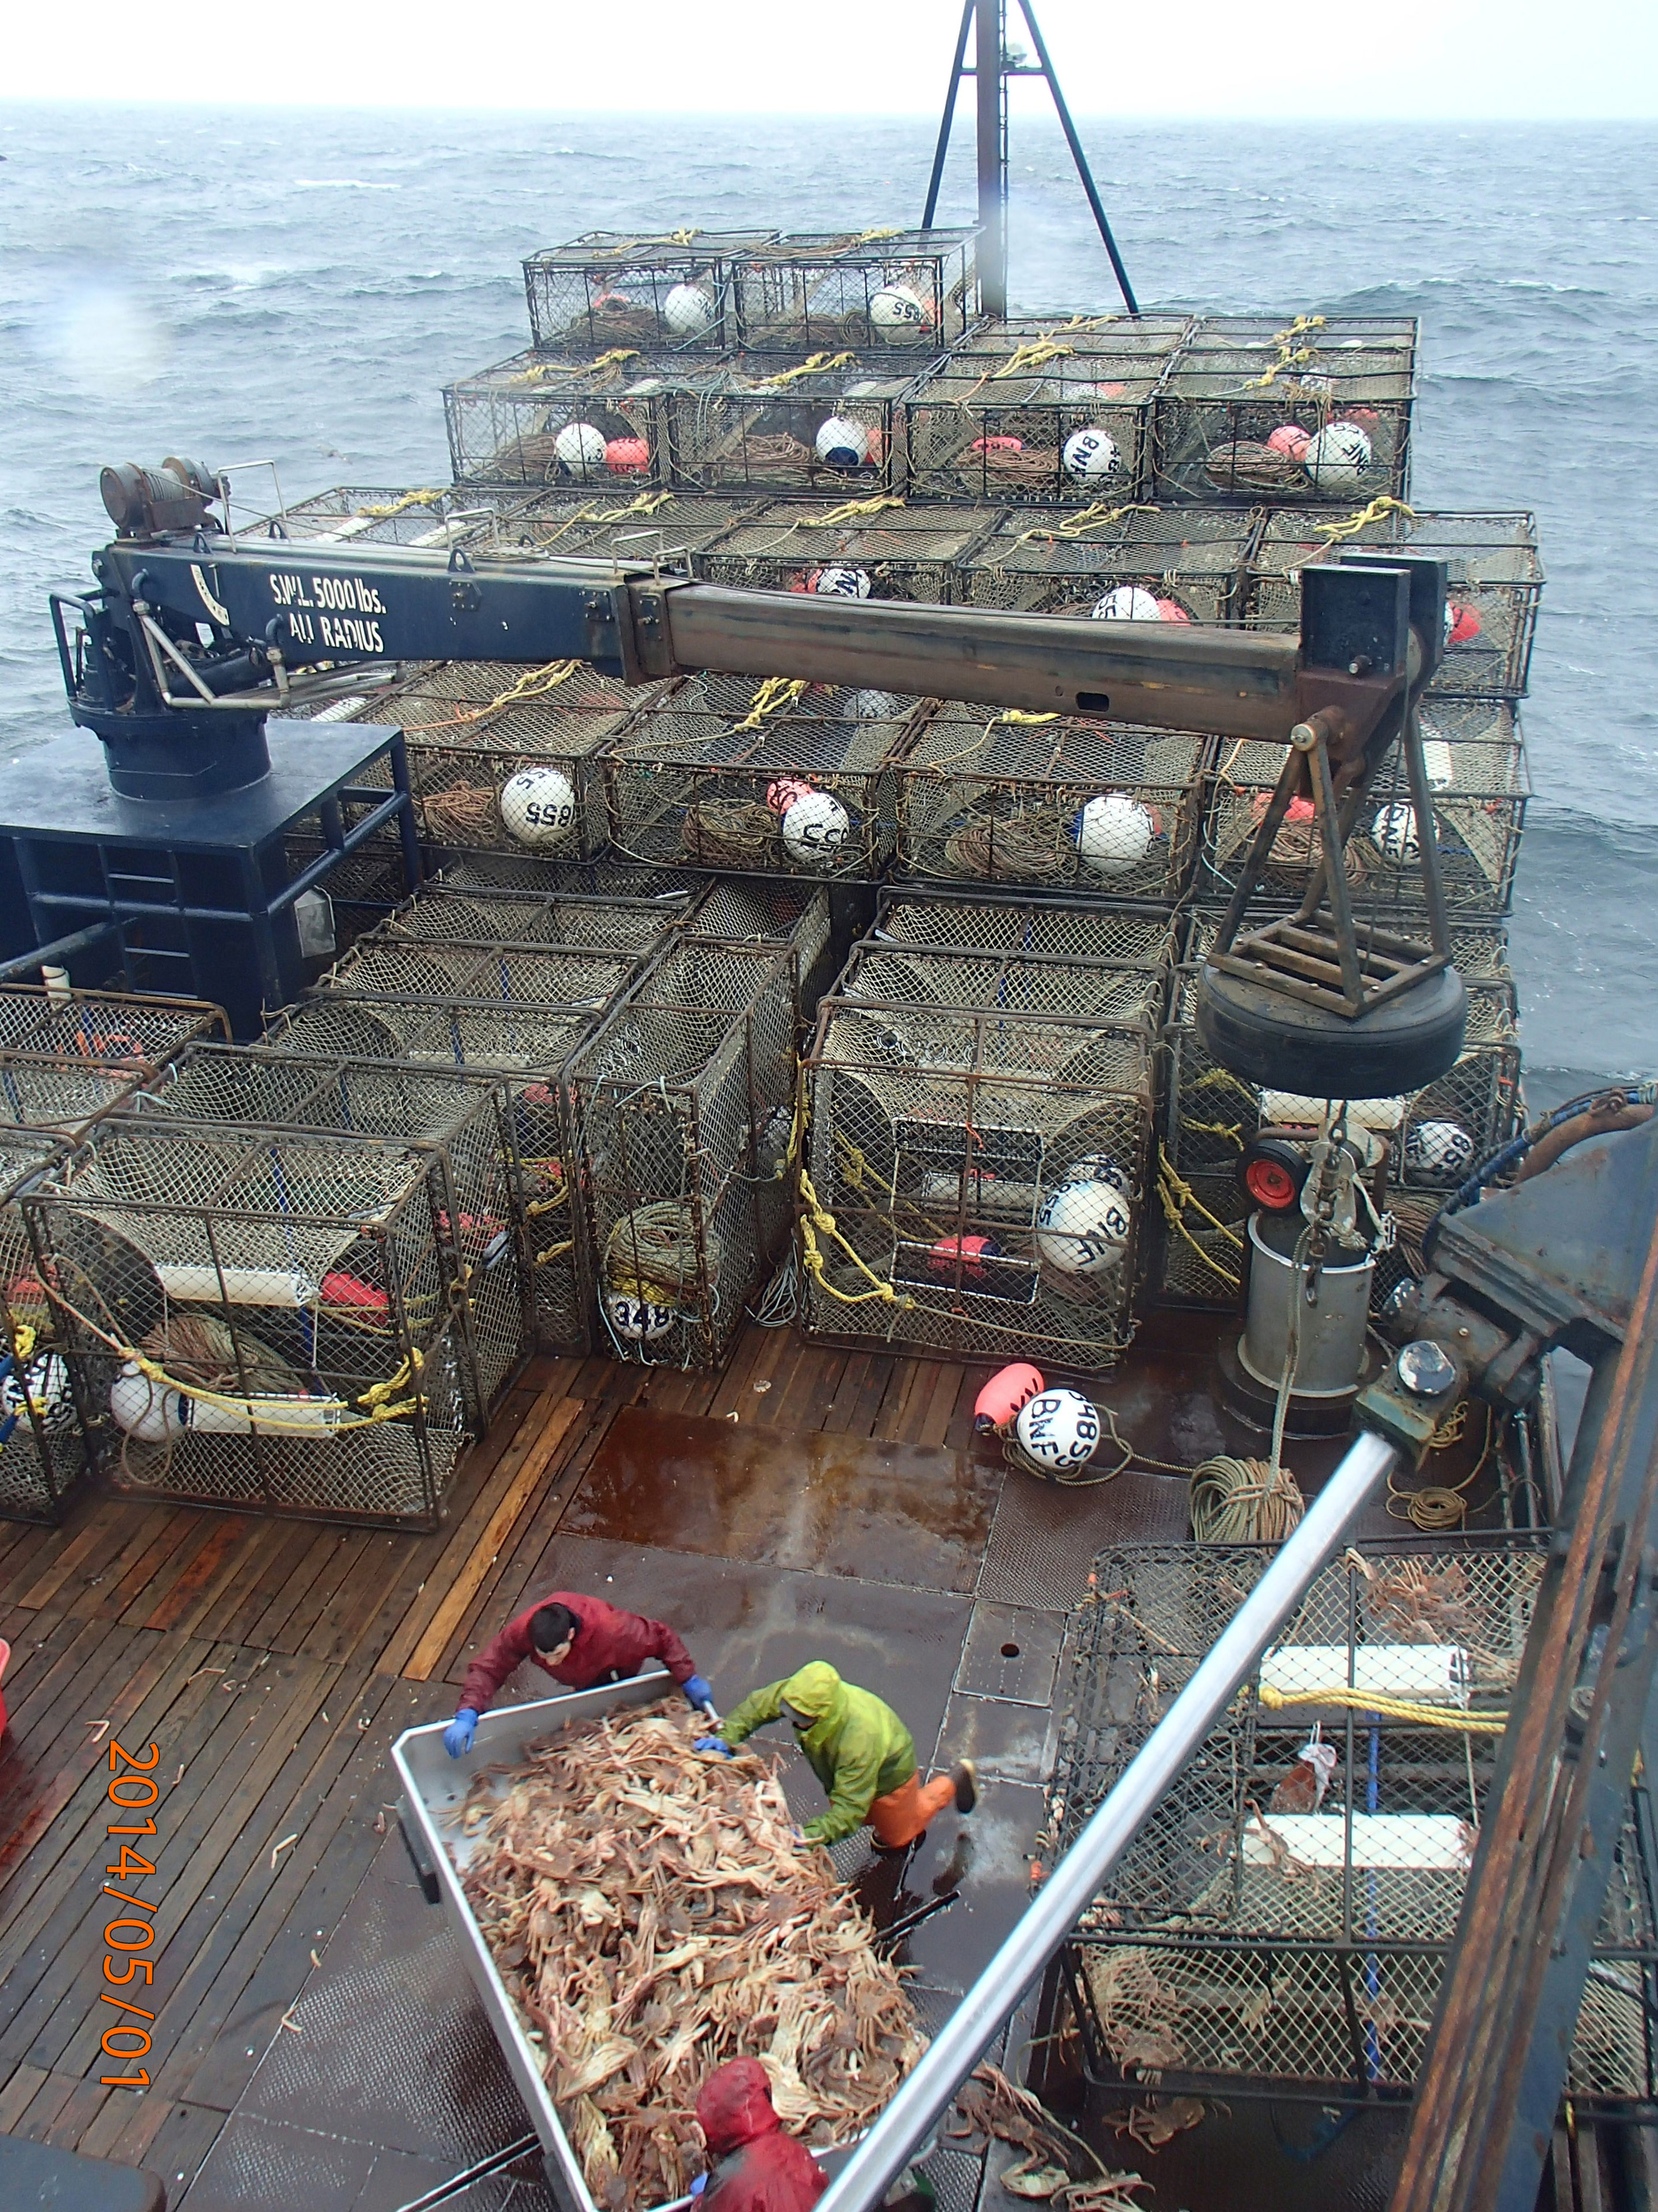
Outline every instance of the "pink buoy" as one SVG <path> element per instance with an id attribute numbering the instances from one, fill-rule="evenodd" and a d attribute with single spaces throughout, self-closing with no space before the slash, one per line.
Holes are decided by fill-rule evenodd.
<path id="1" fill-rule="evenodd" d="M 975 1399 L 974 1430 L 979 1432 L 1008 1428 L 1021 1408 L 1046 1387 L 1040 1372 L 1028 1363 L 1015 1363 L 996 1372 L 986 1383 Z"/>
<path id="2" fill-rule="evenodd" d="M 768 785 L 765 795 L 765 803 L 768 809 L 780 817 L 800 800 L 812 795 L 813 787 L 800 779 L 792 777 L 779 777 Z"/>
<path id="3" fill-rule="evenodd" d="M 1447 611 L 1452 615 L 1445 641 L 1448 647 L 1459 646 L 1479 635 L 1482 626 L 1477 611 L 1470 606 L 1464 603 L 1458 603 Z"/>
<path id="4" fill-rule="evenodd" d="M 649 449 L 646 440 L 636 438 L 617 438 L 607 442 L 604 450 L 604 463 L 610 472 L 616 474 L 641 473 L 648 472 L 650 463 Z"/>
<path id="5" fill-rule="evenodd" d="M 1023 449 L 1023 441 L 1016 436 L 986 436 L 972 442 L 969 450 L 980 453 L 1001 452 L 1020 453 Z"/>
<path id="6" fill-rule="evenodd" d="M 1266 442 L 1270 449 L 1284 455 L 1292 460 L 1300 461 L 1311 443 L 1311 435 L 1298 424 L 1287 423 L 1276 427 L 1269 435 Z"/>
<path id="7" fill-rule="evenodd" d="M 1155 603 L 1160 618 L 1166 622 L 1190 624 L 1191 618 L 1187 611 L 1175 600 L 1167 597 L 1155 599 Z"/>
<path id="8" fill-rule="evenodd" d="M 932 1248 L 929 1263 L 933 1273 L 947 1279 L 953 1277 L 959 1256 L 963 1282 L 982 1283 L 986 1278 L 983 1260 L 1001 1256 L 1000 1248 L 991 1240 L 980 1234 L 969 1234 L 959 1239 L 948 1236 L 939 1239 Z"/>

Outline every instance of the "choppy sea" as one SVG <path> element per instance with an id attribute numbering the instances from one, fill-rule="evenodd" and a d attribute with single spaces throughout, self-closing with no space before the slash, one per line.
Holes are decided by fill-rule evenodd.
<path id="1" fill-rule="evenodd" d="M 929 121 L 128 109 L 0 104 L 0 765 L 67 726 L 45 611 L 47 588 L 86 582 L 88 555 L 108 532 L 96 487 L 101 464 L 181 452 L 214 465 L 269 459 L 288 499 L 334 484 L 433 485 L 448 477 L 440 387 L 526 342 L 521 257 L 589 227 L 848 227 L 918 219 L 933 134 Z M 1235 311 L 1416 313 L 1424 327 L 1412 496 L 1417 505 L 1537 511 L 1547 576 L 1524 722 L 1534 787 L 1511 932 L 1529 1071 L 1542 1095 L 1566 1095 L 1575 1074 L 1658 1071 L 1658 135 L 1653 126 L 1119 126 L 1096 119 L 1082 129 L 1141 302 Z M 1016 126 L 1011 294 L 1024 310 L 1097 310 L 1110 303 L 1111 275 L 1051 124 Z M 948 182 L 942 219 L 971 211 L 965 148 Z"/>

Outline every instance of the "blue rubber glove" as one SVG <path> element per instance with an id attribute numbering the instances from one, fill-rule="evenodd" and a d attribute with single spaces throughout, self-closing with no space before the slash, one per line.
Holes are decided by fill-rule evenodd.
<path id="1" fill-rule="evenodd" d="M 712 1686 L 705 1678 L 695 1673 L 682 1686 L 682 1692 L 690 1706 L 697 1710 L 713 1704 Z"/>
<path id="2" fill-rule="evenodd" d="M 688 2193 L 693 2199 L 701 2197 L 708 2185 L 709 2174 L 705 2172 L 698 2176 L 692 2183 Z"/>
<path id="3" fill-rule="evenodd" d="M 694 1747 L 697 1752 L 711 1752 L 718 1753 L 728 1759 L 735 1755 L 732 1747 L 718 1736 L 710 1734 L 695 1740 Z"/>
<path id="4" fill-rule="evenodd" d="M 470 1751 L 475 1736 L 479 1716 L 472 1708 L 461 1707 L 445 1731 L 443 1740 L 446 1750 L 451 1758 L 458 1758 Z"/>

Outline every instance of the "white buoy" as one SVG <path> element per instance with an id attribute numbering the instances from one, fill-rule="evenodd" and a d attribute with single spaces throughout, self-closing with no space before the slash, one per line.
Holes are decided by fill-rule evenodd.
<path id="1" fill-rule="evenodd" d="M 605 1311 L 610 1325 L 618 1337 L 629 1342 L 649 1342 L 658 1340 L 668 1333 L 679 1316 L 674 1309 L 614 1293 L 605 1298 Z"/>
<path id="2" fill-rule="evenodd" d="M 862 568 L 847 565 L 830 565 L 811 572 L 809 580 L 810 590 L 815 595 L 866 601 L 871 596 L 871 582 L 868 572 Z"/>
<path id="3" fill-rule="evenodd" d="M 588 423 L 571 423 L 558 431 L 554 442 L 557 459 L 579 481 L 596 480 L 605 474 L 606 441 L 602 432 Z"/>
<path id="4" fill-rule="evenodd" d="M 1312 439 L 1301 458 L 1301 464 L 1315 486 L 1326 492 L 1355 492 L 1362 488 L 1372 465 L 1371 440 L 1360 425 L 1346 420 L 1331 423 Z"/>
<path id="5" fill-rule="evenodd" d="M 716 319 L 715 303 L 707 292 L 695 283 L 680 282 L 672 287 L 664 300 L 662 311 L 664 323 L 674 335 L 688 339 L 704 337 L 713 327 Z"/>
<path id="6" fill-rule="evenodd" d="M 930 319 L 921 300 L 911 289 L 900 284 L 881 288 L 870 300 L 870 317 L 872 328 L 888 343 L 915 337 L 929 326 Z"/>
<path id="7" fill-rule="evenodd" d="M 1431 1120 L 1410 1125 L 1405 1133 L 1404 1160 L 1408 1171 L 1438 1180 L 1460 1181 L 1475 1164 L 1475 1142 L 1462 1124 L 1450 1120 Z"/>
<path id="8" fill-rule="evenodd" d="M 1132 1218 L 1123 1194 L 1109 1183 L 1093 1179 L 1068 1183 L 1048 1193 L 1037 1214 L 1036 1245 L 1040 1260 L 1063 1274 L 1093 1275 L 1105 1272 L 1122 1263 L 1132 1232 Z"/>
<path id="9" fill-rule="evenodd" d="M 149 1380 L 133 1363 L 126 1363 L 110 1388 L 110 1413 L 121 1432 L 142 1442 L 157 1443 L 182 1438 L 189 1424 L 188 1405 L 180 1394 Z"/>
<path id="10" fill-rule="evenodd" d="M 76 1427 L 77 1415 L 66 1361 L 55 1351 L 38 1355 L 19 1372 L 10 1371 L 0 1384 L 0 1411 L 9 1417 L 32 1412 L 40 1427 L 50 1437 L 70 1432 Z"/>
<path id="11" fill-rule="evenodd" d="M 854 471 L 866 460 L 870 451 L 870 437 L 865 426 L 854 419 L 837 417 L 829 418 L 817 430 L 814 442 L 817 457 L 825 465 L 845 471 Z"/>
<path id="12" fill-rule="evenodd" d="M 808 864 L 834 856 L 842 846 L 853 826 L 848 810 L 832 794 L 813 790 L 794 800 L 782 817 L 782 841 L 787 854 L 798 864 Z"/>
<path id="13" fill-rule="evenodd" d="M 1122 458 L 1114 439 L 1098 426 L 1087 426 L 1071 434 L 1063 443 L 1062 460 L 1065 473 L 1075 482 L 1085 487 L 1102 486 L 1118 474 Z"/>
<path id="14" fill-rule="evenodd" d="M 1092 1459 L 1101 1429 L 1095 1407 L 1079 1393 L 1068 1387 L 1043 1391 L 1021 1407 L 1015 1419 L 1015 1433 L 1028 1455 L 1043 1465 L 1062 1471 L 1084 1465 Z"/>
<path id="15" fill-rule="evenodd" d="M 1125 584 L 1115 588 L 1095 601 L 1090 608 L 1090 615 L 1093 619 L 1146 622 L 1160 622 L 1163 618 L 1158 602 L 1153 594 L 1140 587 Z"/>
<path id="16" fill-rule="evenodd" d="M 521 769 L 506 781 L 498 796 L 503 825 L 517 841 L 532 849 L 551 849 L 567 841 L 577 821 L 577 796 L 569 778 L 557 768 L 545 765 Z"/>
<path id="17" fill-rule="evenodd" d="M 1125 793 L 1116 792 L 1099 795 L 1087 801 L 1073 818 L 1073 833 L 1082 864 L 1094 874 L 1107 879 L 1126 876 L 1145 859 L 1155 836 L 1155 825 L 1148 809 Z"/>
<path id="18" fill-rule="evenodd" d="M 1401 866 L 1416 859 L 1419 854 L 1418 826 L 1414 807 L 1408 803 L 1393 803 L 1378 809 L 1370 826 L 1370 839 L 1381 856 Z"/>

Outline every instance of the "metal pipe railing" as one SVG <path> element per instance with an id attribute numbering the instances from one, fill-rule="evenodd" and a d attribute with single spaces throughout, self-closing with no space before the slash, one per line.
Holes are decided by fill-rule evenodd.
<path id="1" fill-rule="evenodd" d="M 1104 1881 L 1300 1601 L 1397 1456 L 1395 1448 L 1378 1436 L 1361 1434 L 1148 1740 L 1087 1824 L 823 2198 L 815 2212 L 864 2212 L 878 2203 L 951 2103 L 956 2091 L 1096 1895 Z"/>

